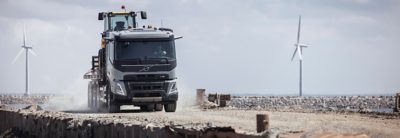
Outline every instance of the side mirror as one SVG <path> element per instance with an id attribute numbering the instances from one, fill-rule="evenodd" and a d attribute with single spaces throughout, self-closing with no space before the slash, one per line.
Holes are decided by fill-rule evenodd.
<path id="1" fill-rule="evenodd" d="M 141 11 L 140 14 L 141 12 L 141 19 L 147 19 L 147 15 L 145 11 Z"/>
<path id="2" fill-rule="evenodd" d="M 175 39 L 175 40 L 183 38 L 183 36 L 177 36 L 173 38 Z"/>
<path id="3" fill-rule="evenodd" d="M 103 20 L 103 16 L 104 14 L 105 13 L 101 12 L 99 13 L 98 14 L 98 20 Z"/>

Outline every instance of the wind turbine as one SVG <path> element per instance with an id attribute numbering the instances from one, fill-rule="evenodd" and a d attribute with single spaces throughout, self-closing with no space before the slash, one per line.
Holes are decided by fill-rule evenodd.
<path id="1" fill-rule="evenodd" d="M 28 53 L 29 51 L 32 55 L 36 56 L 36 53 L 31 49 L 34 49 L 30 46 L 26 45 L 26 36 L 25 29 L 25 25 L 24 23 L 23 30 L 23 45 L 21 46 L 22 48 L 14 59 L 12 63 L 15 63 L 16 61 L 22 53 L 24 51 L 25 51 L 26 61 L 26 72 L 25 76 L 26 74 L 25 87 L 25 91 L 24 95 L 27 96 L 29 95 L 29 62 Z"/>
<path id="2" fill-rule="evenodd" d="M 302 44 L 300 44 L 300 36 L 301 20 L 301 16 L 299 16 L 298 30 L 297 35 L 297 41 L 294 45 L 296 48 L 292 56 L 292 60 L 291 58 L 292 62 L 297 52 L 299 56 L 299 59 L 300 73 L 299 78 L 299 96 L 302 96 L 302 59 L 303 61 L 302 54 L 303 53 L 302 50 L 303 48 L 307 48 L 309 46 Z"/>

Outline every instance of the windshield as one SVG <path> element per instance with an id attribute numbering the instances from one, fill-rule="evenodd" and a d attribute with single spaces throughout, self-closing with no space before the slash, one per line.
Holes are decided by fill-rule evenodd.
<path id="1" fill-rule="evenodd" d="M 168 40 L 164 41 L 122 41 L 116 42 L 115 55 L 115 59 L 120 61 L 127 60 L 138 60 L 142 62 L 140 63 L 149 63 L 149 61 L 157 61 L 157 63 L 167 63 L 171 60 L 175 60 L 175 54 L 174 41 Z"/>
<path id="2" fill-rule="evenodd" d="M 110 19 L 111 25 L 111 29 L 114 31 L 119 31 L 127 29 L 132 28 L 134 24 L 133 17 L 131 15 L 127 14 L 115 14 L 117 15 L 113 15 Z"/>

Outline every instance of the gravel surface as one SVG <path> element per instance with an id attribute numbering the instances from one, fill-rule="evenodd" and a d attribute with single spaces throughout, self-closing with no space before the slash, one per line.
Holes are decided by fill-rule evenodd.
<path id="1" fill-rule="evenodd" d="M 105 120 L 110 120 L 128 122 L 133 122 L 154 125 L 180 125 L 195 129 L 204 126 L 232 126 L 236 131 L 240 132 L 255 133 L 256 127 L 256 114 L 263 113 L 269 114 L 270 118 L 270 127 L 273 134 L 293 132 L 303 132 L 307 135 L 313 135 L 328 132 L 337 133 L 366 134 L 372 137 L 396 137 L 400 136 L 400 118 L 398 114 L 393 116 L 383 115 L 377 115 L 353 113 L 337 113 L 333 112 L 323 113 L 310 113 L 288 112 L 270 111 L 242 110 L 201 110 L 194 108 L 188 108 L 174 113 L 156 112 L 144 112 L 122 113 L 107 114 L 103 113 L 81 113 L 75 110 L 74 116 L 80 118 L 89 118 Z"/>
<path id="2" fill-rule="evenodd" d="M 237 132 L 248 133 L 255 133 L 256 129 L 256 114 L 263 113 L 268 113 L 270 118 L 270 130 L 274 135 L 293 132 L 301 132 L 309 136 L 328 132 L 344 134 L 344 133 L 359 134 L 365 134 L 372 137 L 400 137 L 400 113 L 379 113 L 363 112 L 357 113 L 350 110 L 343 110 L 341 109 L 374 108 L 392 108 L 394 103 L 394 97 L 390 96 L 348 96 L 326 97 L 296 97 L 284 96 L 276 97 L 271 97 L 235 97 L 227 104 L 232 107 L 208 110 L 203 110 L 193 106 L 186 106 L 174 113 L 158 112 L 147 112 L 131 111 L 123 113 L 97 113 L 85 110 L 65 111 L 63 113 L 50 111 L 38 111 L 47 114 L 57 114 L 64 117 L 78 119 L 76 120 L 89 119 L 108 122 L 116 122 L 134 124 L 139 124 L 153 126 L 163 126 L 168 125 L 181 126 L 186 128 L 199 129 L 209 126 L 232 126 Z M 47 98 L 38 98 L 46 100 L 35 100 L 36 97 L 30 97 L 23 100 L 17 100 L 22 97 L 0 97 L 0 99 L 3 103 L 7 103 L 16 101 L 24 103 L 29 103 L 33 101 L 37 103 L 47 100 Z"/>
<path id="3" fill-rule="evenodd" d="M 342 110 L 340 109 L 348 110 L 359 111 L 357 110 L 366 111 L 388 112 L 392 112 L 394 107 L 395 101 L 395 96 L 306 96 L 302 97 L 294 96 L 234 96 L 228 103 L 228 105 L 241 109 L 246 109 L 259 108 L 263 109 L 286 108 L 322 110 L 328 109 L 329 110 Z"/>
<path id="4" fill-rule="evenodd" d="M 47 102 L 49 100 L 50 96 L 31 96 L 13 95 L 0 95 L 0 103 L 3 104 L 43 104 Z"/>

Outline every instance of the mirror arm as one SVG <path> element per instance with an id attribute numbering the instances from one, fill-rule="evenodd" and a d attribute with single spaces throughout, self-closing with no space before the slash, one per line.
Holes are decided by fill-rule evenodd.
<path id="1" fill-rule="evenodd" d="M 183 36 L 178 36 L 173 38 L 175 39 L 176 40 L 183 38 Z"/>

